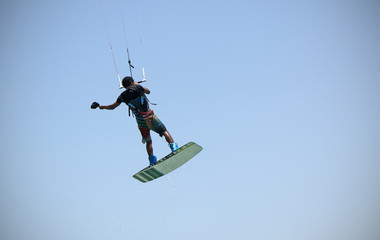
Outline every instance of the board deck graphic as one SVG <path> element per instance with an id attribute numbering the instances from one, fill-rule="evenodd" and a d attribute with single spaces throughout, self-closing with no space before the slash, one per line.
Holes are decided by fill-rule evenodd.
<path id="1" fill-rule="evenodd" d="M 145 183 L 158 178 L 162 176 L 171 172 L 184 164 L 200 152 L 203 148 L 200 146 L 193 142 L 189 142 L 174 152 L 169 154 L 155 163 L 155 164 L 147 167 L 143 169 L 137 173 L 132 176 L 140 181 Z"/>

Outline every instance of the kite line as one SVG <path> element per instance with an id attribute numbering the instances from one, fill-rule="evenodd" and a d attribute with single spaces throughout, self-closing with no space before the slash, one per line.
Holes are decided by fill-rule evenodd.
<path id="1" fill-rule="evenodd" d="M 107 23 L 104 12 L 103 6 L 101 0 L 99 0 L 99 4 L 102 16 L 102 19 L 104 24 L 108 42 L 112 56 L 113 61 L 115 69 L 119 84 L 119 88 L 123 88 L 122 83 L 119 72 L 118 67 L 113 49 L 110 37 L 109 29 Z M 119 8 L 121 13 L 122 19 L 123 29 L 125 42 L 127 58 L 128 58 L 128 64 L 131 78 L 132 77 L 133 77 L 132 69 L 134 69 L 134 67 L 131 62 L 129 49 L 128 46 L 128 41 L 127 37 L 125 20 L 124 13 L 121 6 L 120 1 L 119 2 Z M 139 80 L 138 83 L 146 82 L 145 73 L 144 67 L 143 69 L 143 78 L 140 82 Z"/>

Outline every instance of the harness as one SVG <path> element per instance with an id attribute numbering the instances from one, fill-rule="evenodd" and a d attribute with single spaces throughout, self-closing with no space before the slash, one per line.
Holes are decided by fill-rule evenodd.
<path id="1" fill-rule="evenodd" d="M 128 107 L 129 117 L 131 114 L 130 115 L 131 109 L 133 113 L 134 112 L 144 113 L 148 112 L 149 108 L 149 103 L 153 105 L 158 105 L 154 103 L 151 103 L 144 93 L 144 95 L 143 95 L 138 97 L 128 102 Z"/>

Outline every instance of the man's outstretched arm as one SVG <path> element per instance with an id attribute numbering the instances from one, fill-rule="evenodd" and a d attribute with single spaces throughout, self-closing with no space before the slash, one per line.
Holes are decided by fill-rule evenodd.
<path id="1" fill-rule="evenodd" d="M 121 103 L 120 103 L 116 101 L 116 102 L 110 105 L 101 105 L 100 104 L 99 109 L 103 110 L 102 109 L 112 110 L 118 107 Z"/>

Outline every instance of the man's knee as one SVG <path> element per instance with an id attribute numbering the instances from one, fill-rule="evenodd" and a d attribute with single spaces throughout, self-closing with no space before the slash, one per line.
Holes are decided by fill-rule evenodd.
<path id="1" fill-rule="evenodd" d="M 150 136 L 149 137 L 143 138 L 142 139 L 142 143 L 145 144 L 145 143 L 150 144 L 152 143 L 152 140 Z"/>

